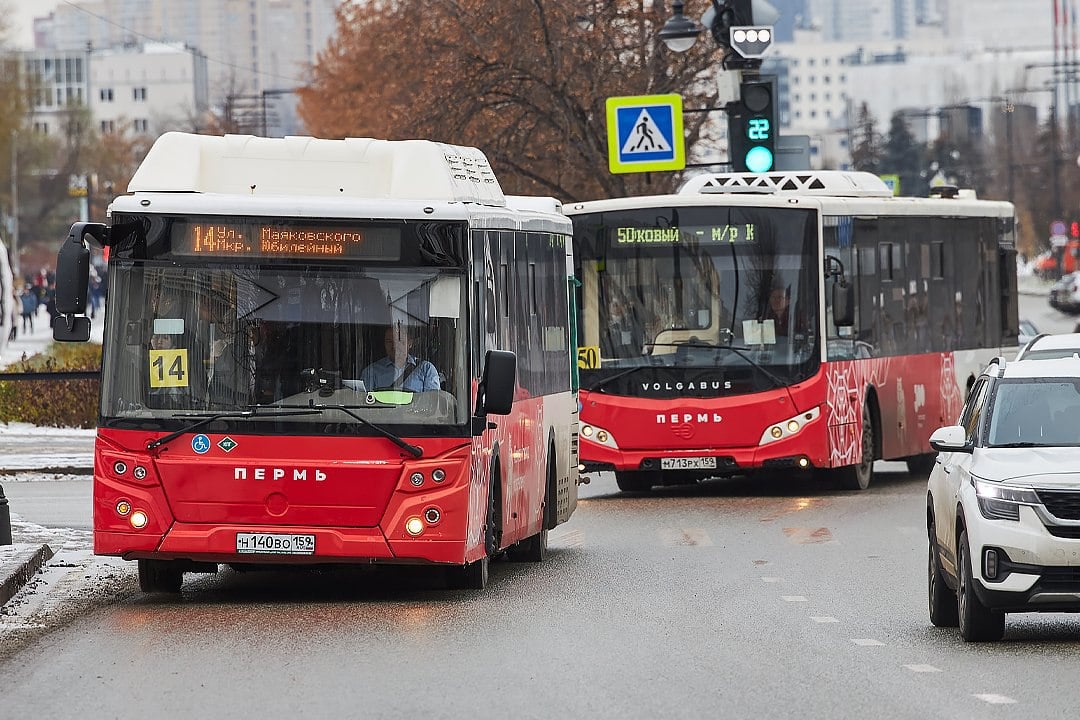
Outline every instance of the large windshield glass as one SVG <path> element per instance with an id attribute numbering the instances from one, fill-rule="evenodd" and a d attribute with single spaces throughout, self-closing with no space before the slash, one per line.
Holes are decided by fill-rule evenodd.
<path id="1" fill-rule="evenodd" d="M 1004 380 L 999 383 L 993 395 L 988 440 L 990 446 L 1027 445 L 1076 446 L 1080 444 L 1077 428 L 1080 424 L 1080 381 L 1067 378 L 1028 379 Z"/>
<path id="2" fill-rule="evenodd" d="M 190 413 L 224 413 L 254 407 L 345 406 L 351 412 L 380 425 L 423 425 L 434 431 L 467 422 L 468 365 L 464 340 L 464 284 L 462 271 L 453 268 L 323 267 L 280 264 L 225 265 L 218 263 L 190 265 L 171 260 L 114 260 L 103 371 L 102 415 L 104 424 L 116 427 L 146 427 L 149 420 L 175 420 Z M 366 432 L 348 411 L 328 409 L 316 413 L 250 420 L 302 432 Z"/>
<path id="3" fill-rule="evenodd" d="M 583 359 L 582 387 L 642 395 L 671 388 L 678 394 L 717 394 L 762 390 L 808 378 L 818 367 L 819 352 L 816 231 L 817 221 L 813 210 L 751 207 L 694 207 L 642 209 L 574 216 L 578 277 L 582 279 L 579 354 Z"/>

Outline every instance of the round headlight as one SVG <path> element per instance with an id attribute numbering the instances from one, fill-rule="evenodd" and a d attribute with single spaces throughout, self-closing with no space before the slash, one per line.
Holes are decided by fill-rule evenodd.
<path id="1" fill-rule="evenodd" d="M 410 477 L 411 484 L 418 487 L 422 485 L 424 480 L 423 474 L 419 472 L 414 472 Z"/>
<path id="2" fill-rule="evenodd" d="M 130 515 L 130 523 L 134 529 L 142 529 L 148 524 L 148 517 L 144 511 L 137 510 Z"/>
<path id="3" fill-rule="evenodd" d="M 602 443 L 606 443 L 609 438 L 609 434 L 605 430 L 601 430 L 597 432 L 596 436 L 596 440 Z"/>
<path id="4" fill-rule="evenodd" d="M 589 425 L 584 425 L 581 429 L 581 435 L 587 437 L 591 437 L 593 433 L 593 428 Z"/>
<path id="5" fill-rule="evenodd" d="M 405 524 L 405 529 L 407 533 L 413 536 L 419 536 L 424 530 L 424 524 L 420 517 L 410 517 Z"/>
<path id="6" fill-rule="evenodd" d="M 794 420 L 790 420 L 787 424 L 787 429 L 790 433 L 794 433 L 798 431 L 800 427 L 798 421 Z"/>
<path id="7" fill-rule="evenodd" d="M 445 471 L 440 468 L 436 468 L 432 473 L 432 478 L 436 483 L 440 483 L 444 481 L 446 476 Z"/>
<path id="8" fill-rule="evenodd" d="M 125 500 L 121 500 L 116 504 L 115 509 L 118 514 L 122 516 L 127 516 L 131 511 L 131 506 L 129 502 Z"/>
<path id="9" fill-rule="evenodd" d="M 127 466 L 124 462 L 120 461 L 116 461 L 113 467 L 115 474 L 121 475 L 127 472 Z"/>
<path id="10" fill-rule="evenodd" d="M 782 428 L 775 426 L 770 429 L 770 433 L 774 439 L 778 439 L 782 437 L 783 433 Z"/>
<path id="11" fill-rule="evenodd" d="M 441 520 L 441 513 L 439 509 L 435 507 L 430 507 L 425 510 L 424 518 L 429 525 L 435 525 Z"/>

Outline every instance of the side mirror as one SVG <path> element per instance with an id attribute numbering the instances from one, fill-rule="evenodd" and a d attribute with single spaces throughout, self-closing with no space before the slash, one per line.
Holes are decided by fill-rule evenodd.
<path id="1" fill-rule="evenodd" d="M 483 376 L 479 386 L 476 407 L 476 416 L 481 417 L 488 414 L 507 415 L 511 412 L 516 382 L 516 356 L 512 351 L 489 350 L 486 355 Z"/>
<path id="2" fill-rule="evenodd" d="M 933 433 L 929 440 L 930 446 L 935 450 L 941 452 L 972 452 L 972 447 L 967 441 L 967 432 L 965 427 L 958 425 L 941 427 Z"/>
<path id="3" fill-rule="evenodd" d="M 84 316 L 68 315 L 58 315 L 52 320 L 53 339 L 62 342 L 85 342 L 89 341 L 91 326 L 90 319 Z"/>
<path id="4" fill-rule="evenodd" d="M 854 311 L 854 286 L 849 283 L 844 282 L 843 278 L 839 278 L 834 281 L 832 288 L 832 301 L 833 321 L 836 327 L 851 327 L 855 324 Z"/>

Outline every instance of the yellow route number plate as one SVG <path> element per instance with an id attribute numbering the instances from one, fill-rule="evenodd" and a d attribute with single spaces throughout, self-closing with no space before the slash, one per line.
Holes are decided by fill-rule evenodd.
<path id="1" fill-rule="evenodd" d="M 188 351 L 185 347 L 178 349 L 164 349 L 160 350 L 150 349 L 149 354 L 149 387 L 154 388 L 189 387 L 189 374 Z"/>
<path id="2" fill-rule="evenodd" d="M 578 365 L 579 369 L 598 369 L 600 366 L 600 350 L 598 346 L 580 346 L 577 350 Z"/>

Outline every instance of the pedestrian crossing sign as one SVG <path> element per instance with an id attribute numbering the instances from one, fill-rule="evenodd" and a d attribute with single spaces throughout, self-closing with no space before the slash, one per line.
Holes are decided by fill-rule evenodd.
<path id="1" fill-rule="evenodd" d="M 612 173 L 623 173 L 678 170 L 685 169 L 682 106 L 681 96 L 674 94 L 659 95 L 611 97 L 606 100 L 609 158 L 609 168 Z"/>

